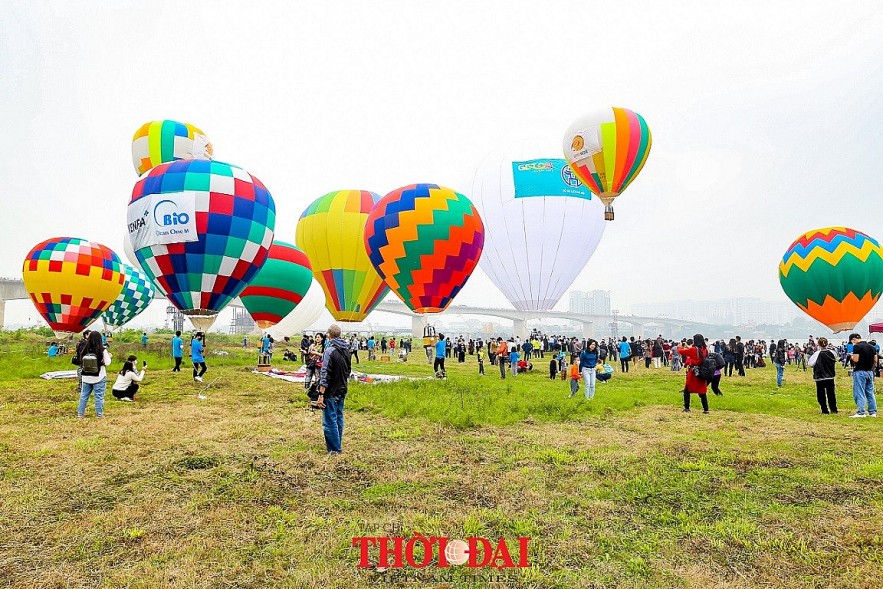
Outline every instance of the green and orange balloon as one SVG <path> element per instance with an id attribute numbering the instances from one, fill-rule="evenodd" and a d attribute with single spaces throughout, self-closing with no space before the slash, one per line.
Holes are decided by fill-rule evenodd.
<path id="1" fill-rule="evenodd" d="M 859 231 L 844 227 L 829 227 L 806 232 L 791 244 L 779 265 L 779 280 L 787 296 L 800 308 L 810 316 L 836 332 L 853 329 L 878 301 L 883 290 L 883 250 L 877 240 Z"/>

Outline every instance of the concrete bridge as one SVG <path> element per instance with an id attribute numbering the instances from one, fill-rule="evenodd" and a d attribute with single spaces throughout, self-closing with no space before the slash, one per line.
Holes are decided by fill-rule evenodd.
<path id="1" fill-rule="evenodd" d="M 515 309 L 506 309 L 460 305 L 452 305 L 442 315 L 470 314 L 497 317 L 513 321 L 513 334 L 523 338 L 528 335 L 527 321 L 557 318 L 582 323 L 584 337 L 596 337 L 596 328 L 600 328 L 600 336 L 607 336 L 609 327 L 614 321 L 631 325 L 635 328 L 635 337 L 650 337 L 662 333 L 668 337 L 685 337 L 697 332 L 708 332 L 709 327 L 718 332 L 726 326 L 709 325 L 691 321 L 668 318 L 648 317 L 628 315 L 590 315 L 564 311 L 519 311 Z M 416 315 L 403 303 L 396 301 L 383 301 L 374 310 L 378 311 L 408 316 L 412 317 L 412 334 L 416 337 L 422 337 L 424 327 L 431 321 L 432 315 Z M 650 334 L 644 330 L 651 325 L 660 327 Z"/>

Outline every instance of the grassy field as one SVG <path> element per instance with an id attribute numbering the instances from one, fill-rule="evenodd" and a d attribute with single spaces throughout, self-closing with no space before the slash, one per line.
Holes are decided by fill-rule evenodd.
<path id="1" fill-rule="evenodd" d="M 425 380 L 383 385 L 352 385 L 347 401 L 344 454 L 326 457 L 319 413 L 309 410 L 301 386 L 251 374 L 254 352 L 236 348 L 232 338 L 208 340 L 215 349 L 226 340 L 228 357 L 209 355 L 205 385 L 194 384 L 188 372 L 173 374 L 165 354 L 168 337 L 154 336 L 145 354 L 137 343 L 114 342 L 116 360 L 133 350 L 150 363 L 148 378 L 134 405 L 107 399 L 106 419 L 75 420 L 77 394 L 72 381 L 44 381 L 35 377 L 43 371 L 69 369 L 68 359 L 41 358 L 43 337 L 2 335 L 0 353 L 0 586 L 17 588 L 144 587 L 525 587 L 877 587 L 883 584 L 883 490 L 882 421 L 847 419 L 854 406 L 844 370 L 838 377 L 839 415 L 820 416 L 810 374 L 787 369 L 785 388 L 776 389 L 774 369 L 750 370 L 745 378 L 724 378 L 724 397 L 710 396 L 712 414 L 680 412 L 682 374 L 642 368 L 599 385 L 596 400 L 568 399 L 568 383 L 548 380 L 544 370 L 503 381 L 490 365 L 486 377 L 478 378 L 475 362 L 449 363 L 448 381 Z M 388 535 L 530 537 L 530 568 L 497 572 L 461 567 L 378 571 L 358 569 L 353 536 Z M 361 363 L 360 371 L 429 375 L 427 364 Z"/>

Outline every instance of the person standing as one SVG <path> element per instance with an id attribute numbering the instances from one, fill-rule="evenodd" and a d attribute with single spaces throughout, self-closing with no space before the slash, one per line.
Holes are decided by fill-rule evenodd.
<path id="1" fill-rule="evenodd" d="M 818 348 L 808 360 L 808 364 L 813 368 L 813 379 L 816 384 L 817 400 L 821 409 L 822 414 L 838 413 L 836 400 L 835 383 L 835 371 L 837 359 L 834 353 L 829 347 L 828 339 L 822 336 L 818 340 Z"/>
<path id="2" fill-rule="evenodd" d="M 851 333 L 848 340 L 853 345 L 851 359 L 853 367 L 853 393 L 857 412 L 850 417 L 859 418 L 868 416 L 877 418 L 877 411 L 874 384 L 874 371 L 878 357 L 875 348 L 863 340 L 859 333 Z"/>
<path id="3" fill-rule="evenodd" d="M 496 355 L 499 366 L 502 380 L 506 378 L 506 366 L 509 360 L 508 347 L 507 343 L 499 336 L 497 339 L 497 344 Z"/>
<path id="4" fill-rule="evenodd" d="M 71 361 L 71 363 L 77 366 L 77 376 L 78 380 L 77 389 L 78 394 L 82 392 L 82 367 L 80 364 L 80 358 L 86 345 L 88 344 L 88 338 L 91 332 L 91 330 L 86 329 L 83 333 L 81 340 L 76 344 L 74 356 Z"/>
<path id="5" fill-rule="evenodd" d="M 660 368 L 664 352 L 663 351 L 663 344 L 661 338 L 657 338 L 653 344 L 652 349 L 652 357 L 653 363 L 655 370 Z"/>
<path id="6" fill-rule="evenodd" d="M 745 353 L 745 345 L 741 340 L 741 336 L 736 336 L 736 346 L 735 350 L 736 354 L 736 361 L 735 363 L 739 376 L 745 377 L 744 365 Z"/>
<path id="7" fill-rule="evenodd" d="M 773 362 L 776 367 L 777 375 L 777 385 L 780 389 L 783 385 L 783 379 L 786 360 L 787 341 L 784 339 L 780 339 L 777 344 L 773 356 Z"/>
<path id="8" fill-rule="evenodd" d="M 102 334 L 96 331 L 91 331 L 79 357 L 82 374 L 82 388 L 79 401 L 77 415 L 80 419 L 84 418 L 85 410 L 90 396 L 94 393 L 95 414 L 97 418 L 104 418 L 104 399 L 106 390 L 107 378 L 106 367 L 112 363 L 112 357 L 102 343 Z"/>
<path id="9" fill-rule="evenodd" d="M 146 348 L 148 343 L 148 337 L 146 332 L 142 332 L 141 342 L 142 348 Z"/>
<path id="10" fill-rule="evenodd" d="M 579 358 L 579 369 L 584 381 L 584 393 L 586 400 L 592 400 L 595 394 L 596 374 L 596 370 L 598 363 L 598 353 L 597 342 L 593 339 L 589 339 L 585 348 L 581 352 Z"/>
<path id="11" fill-rule="evenodd" d="M 342 450 L 342 443 L 344 428 L 344 404 L 351 368 L 350 361 L 351 355 L 347 342 L 341 338 L 341 328 L 336 324 L 332 324 L 326 332 L 330 340 L 325 347 L 319 381 L 319 395 L 316 406 L 323 409 L 323 428 L 326 445 L 327 454 L 340 454 Z"/>
<path id="12" fill-rule="evenodd" d="M 193 366 L 193 380 L 199 382 L 203 382 L 203 376 L 207 370 L 204 355 L 205 351 L 204 340 L 204 336 L 202 332 L 197 332 L 190 344 L 191 350 L 191 359 Z"/>
<path id="13" fill-rule="evenodd" d="M 736 342 L 734 338 L 731 338 L 723 351 L 723 355 L 725 363 L 724 374 L 730 378 L 732 375 L 736 360 Z"/>
<path id="14" fill-rule="evenodd" d="M 434 345 L 435 347 L 435 357 L 433 369 L 437 378 L 446 378 L 445 364 L 447 344 L 445 335 L 440 333 L 437 340 Z"/>
<path id="15" fill-rule="evenodd" d="M 571 364 L 569 373 L 570 387 L 571 391 L 567 398 L 572 398 L 577 393 L 579 389 L 580 375 L 579 364 L 578 360 L 574 358 Z"/>
<path id="16" fill-rule="evenodd" d="M 172 371 L 179 372 L 183 358 L 184 350 L 184 343 L 181 337 L 181 331 L 176 331 L 175 336 L 171 342 L 172 353 L 175 365 Z"/>
<path id="17" fill-rule="evenodd" d="M 684 358 L 684 362 L 687 367 L 684 391 L 684 407 L 683 412 L 691 412 L 690 406 L 691 394 L 698 394 L 705 414 L 709 414 L 709 406 L 707 398 L 707 391 L 708 383 L 697 375 L 699 367 L 708 354 L 704 338 L 701 334 L 696 334 L 691 341 L 687 341 L 689 347 L 678 347 L 678 353 Z"/>
<path id="18" fill-rule="evenodd" d="M 315 334 L 313 342 L 307 347 L 307 351 L 303 357 L 306 364 L 306 371 L 304 383 L 305 390 L 309 391 L 314 380 L 318 382 L 320 370 L 320 364 L 323 353 L 322 340 L 319 334 Z"/>
<path id="19" fill-rule="evenodd" d="M 625 336 L 623 336 L 621 341 L 618 345 L 618 349 L 622 373 L 629 373 L 629 360 L 631 356 L 631 347 Z"/>

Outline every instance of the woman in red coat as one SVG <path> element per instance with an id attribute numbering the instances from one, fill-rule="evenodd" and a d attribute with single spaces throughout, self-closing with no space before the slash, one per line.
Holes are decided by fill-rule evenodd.
<path id="1" fill-rule="evenodd" d="M 704 338 L 701 334 L 695 334 L 692 340 L 692 346 L 688 347 L 678 347 L 678 353 L 684 358 L 684 362 L 687 368 L 686 378 L 686 382 L 684 390 L 684 412 L 690 412 L 690 395 L 694 393 L 698 394 L 702 405 L 704 414 L 709 414 L 709 407 L 707 397 L 707 389 L 708 383 L 696 375 L 694 368 L 702 364 L 702 360 L 709 355 Z"/>

